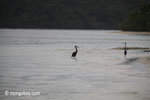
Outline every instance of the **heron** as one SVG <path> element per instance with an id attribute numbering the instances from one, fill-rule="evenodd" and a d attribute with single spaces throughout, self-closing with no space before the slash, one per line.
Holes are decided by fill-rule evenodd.
<path id="1" fill-rule="evenodd" d="M 77 54 L 78 50 L 77 48 L 80 48 L 77 46 L 75 46 L 76 51 L 72 53 L 72 57 L 74 57 L 75 58 Z"/>
<path id="2" fill-rule="evenodd" d="M 124 45 L 125 44 L 124 51 L 124 55 L 126 58 L 127 52 L 126 44 L 127 44 L 125 41 Z"/>

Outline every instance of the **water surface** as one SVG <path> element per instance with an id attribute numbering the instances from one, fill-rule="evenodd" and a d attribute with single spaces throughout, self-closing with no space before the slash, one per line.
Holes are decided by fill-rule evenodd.
<path id="1" fill-rule="evenodd" d="M 127 46 L 136 47 L 150 47 L 150 35 L 139 35 L 119 34 L 120 31 L 94 30 L 31 30 L 17 29 L 19 30 L 11 29 L 1 29 L 0 32 L 0 92 L 1 90 L 0 99 L 3 100 L 93 100 L 150 100 L 150 90 L 149 86 L 150 82 L 150 66 L 140 64 L 135 61 L 129 62 L 125 59 L 122 50 L 114 50 L 110 48 L 122 47 L 124 46 L 123 42 L 127 42 Z M 4 93 L 6 91 L 18 91 L 41 92 L 40 96 L 5 96 Z M 143 50 L 132 50 L 128 52 L 127 59 L 135 59 L 143 56 L 147 56 L 150 54 L 147 52 L 143 52 Z M 77 59 L 71 59 L 71 53 L 76 50 L 74 48 L 75 45 L 80 46 L 79 51 L 77 55 Z"/>

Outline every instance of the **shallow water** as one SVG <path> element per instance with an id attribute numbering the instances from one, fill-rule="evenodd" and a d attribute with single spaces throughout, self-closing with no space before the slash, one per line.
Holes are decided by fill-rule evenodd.
<path id="1" fill-rule="evenodd" d="M 94 100 L 150 100 L 150 86 L 149 88 L 150 81 L 150 65 L 143 65 L 135 61 L 140 57 L 150 55 L 149 52 L 143 52 L 143 50 L 132 50 L 128 51 L 127 57 L 125 60 L 122 50 L 114 50 L 110 48 L 122 47 L 124 46 L 123 42 L 127 42 L 127 46 L 134 47 L 150 47 L 150 35 L 139 35 L 119 34 L 120 31 L 95 30 L 25 30 L 21 29 L 17 30 L 13 29 L 0 29 L 0 99 L 3 100 L 89 100 L 93 99 Z M 18 92 L 26 91 L 27 92 L 40 92 L 40 95 L 34 96 L 6 96 L 5 93 L 6 91 L 13 92 L 13 91 Z M 71 59 L 71 53 L 75 50 L 74 47 L 76 44 L 80 47 L 77 55 L 77 59 Z"/>

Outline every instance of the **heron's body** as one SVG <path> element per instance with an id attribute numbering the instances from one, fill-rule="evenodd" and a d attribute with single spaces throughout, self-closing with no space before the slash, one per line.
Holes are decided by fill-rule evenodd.
<path id="1" fill-rule="evenodd" d="M 126 42 L 124 43 L 125 45 L 124 52 L 125 58 L 127 54 Z"/>
<path id="2" fill-rule="evenodd" d="M 75 58 L 77 54 L 78 50 L 78 48 L 77 50 L 78 46 L 75 46 L 76 51 L 72 53 L 72 57 L 74 57 Z"/>
<path id="3" fill-rule="evenodd" d="M 127 50 L 125 49 L 124 54 L 126 57 L 127 53 Z"/>

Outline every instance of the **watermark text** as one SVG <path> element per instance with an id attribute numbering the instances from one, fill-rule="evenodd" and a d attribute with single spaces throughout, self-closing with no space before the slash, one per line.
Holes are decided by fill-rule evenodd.
<path id="1" fill-rule="evenodd" d="M 4 95 L 7 96 L 20 96 L 18 97 L 25 96 L 39 96 L 40 94 L 40 92 L 34 92 L 20 91 L 4 91 Z"/>

